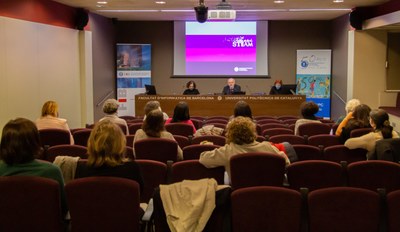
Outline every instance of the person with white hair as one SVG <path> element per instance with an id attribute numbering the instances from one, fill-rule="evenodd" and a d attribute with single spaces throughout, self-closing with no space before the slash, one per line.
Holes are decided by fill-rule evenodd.
<path id="1" fill-rule="evenodd" d="M 119 125 L 125 126 L 126 128 L 125 133 L 126 131 L 126 135 L 129 135 L 129 131 L 127 123 L 124 119 L 118 117 L 117 113 L 119 105 L 118 101 L 115 99 L 108 99 L 104 102 L 103 107 L 103 111 L 106 115 L 98 121 L 102 121 L 106 119 L 110 121 Z"/>
<path id="2" fill-rule="evenodd" d="M 356 99 L 350 99 L 346 104 L 345 108 L 346 112 L 346 116 L 344 117 L 339 118 L 337 122 L 339 125 L 335 133 L 335 135 L 340 136 L 342 132 L 342 129 L 346 126 L 348 121 L 353 118 L 353 113 L 356 107 L 361 104 L 360 100 Z"/>
<path id="3" fill-rule="evenodd" d="M 222 93 L 225 95 L 228 95 L 237 93 L 241 92 L 241 87 L 239 85 L 235 84 L 235 79 L 231 78 L 229 78 L 227 82 L 227 84 L 223 89 Z"/>

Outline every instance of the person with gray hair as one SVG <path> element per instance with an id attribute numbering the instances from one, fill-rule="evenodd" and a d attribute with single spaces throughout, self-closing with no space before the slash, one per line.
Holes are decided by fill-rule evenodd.
<path id="1" fill-rule="evenodd" d="M 127 123 L 125 120 L 118 117 L 117 113 L 119 105 L 118 101 L 115 99 L 108 99 L 104 102 L 103 107 L 103 111 L 106 115 L 98 121 L 109 120 L 112 122 L 122 126 L 125 126 L 126 129 L 125 132 L 126 135 L 129 135 L 129 131 Z"/>
<path id="2" fill-rule="evenodd" d="M 144 121 L 147 115 L 153 110 L 157 109 L 161 111 L 162 112 L 163 112 L 163 116 L 164 120 L 165 121 L 169 119 L 169 116 L 164 112 L 162 110 L 159 102 L 157 101 L 151 101 L 147 102 L 144 108 L 144 112 L 145 114 L 143 120 Z"/>
<path id="3" fill-rule="evenodd" d="M 356 107 L 360 105 L 361 104 L 360 100 L 356 99 L 350 99 L 346 104 L 345 108 L 346 112 L 346 116 L 338 119 L 338 121 L 341 120 L 339 121 L 341 122 L 337 122 L 339 125 L 336 130 L 335 135 L 340 136 L 342 132 L 342 130 L 347 124 L 349 120 L 353 118 L 353 113 Z"/>

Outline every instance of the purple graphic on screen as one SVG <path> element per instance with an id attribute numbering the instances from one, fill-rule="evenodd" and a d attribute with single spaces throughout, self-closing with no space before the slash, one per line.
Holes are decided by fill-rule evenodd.
<path id="1" fill-rule="evenodd" d="M 210 74 L 223 75 L 256 75 L 256 35 L 186 35 L 186 73 L 196 75 L 206 75 Z"/>

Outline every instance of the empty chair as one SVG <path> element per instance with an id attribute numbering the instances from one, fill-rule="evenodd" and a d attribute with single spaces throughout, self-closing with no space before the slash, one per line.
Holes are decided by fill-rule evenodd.
<path id="1" fill-rule="evenodd" d="M 320 135 L 315 135 L 308 137 L 308 144 L 311 145 L 324 148 L 327 147 L 337 145 L 341 145 L 340 138 L 339 136 L 326 134 L 318 134 Z"/>
<path id="2" fill-rule="evenodd" d="M 25 231 L 34 231 L 32 232 L 47 231 L 62 232 L 62 220 L 60 202 L 60 188 L 58 183 L 52 179 L 33 176 L 10 176 L 6 177 L 0 177 L 0 231 L 8 231 L 12 232 Z"/>
<path id="3" fill-rule="evenodd" d="M 166 184 L 167 182 L 167 164 L 158 161 L 150 160 L 136 160 L 137 165 L 138 164 L 141 171 L 143 180 L 145 184 L 140 196 L 142 202 L 146 203 L 149 202 L 150 198 L 152 198 L 154 191 L 155 187 L 156 188 L 161 184 Z"/>
<path id="4" fill-rule="evenodd" d="M 293 130 L 286 128 L 270 128 L 272 129 L 267 129 L 263 130 L 262 135 L 267 138 L 271 137 L 271 136 L 287 134 L 294 134 Z"/>
<path id="5" fill-rule="evenodd" d="M 224 120 L 229 121 L 229 117 L 227 116 L 211 116 L 205 119 L 207 122 L 207 120 L 220 119 Z"/>
<path id="6" fill-rule="evenodd" d="M 367 150 L 359 148 L 357 149 L 350 149 L 343 145 L 336 145 L 325 148 L 323 152 L 323 159 L 326 160 L 340 163 L 341 161 L 345 161 L 348 163 L 350 163 L 358 161 L 366 160 Z"/>
<path id="7" fill-rule="evenodd" d="M 230 159 L 231 181 L 231 185 L 233 189 L 237 189 L 246 187 L 257 186 L 282 186 L 283 184 L 285 169 L 285 160 L 282 156 L 275 154 L 264 152 L 255 152 L 251 153 L 247 153 L 239 154 L 234 156 Z"/>
<path id="8" fill-rule="evenodd" d="M 191 143 L 190 139 L 188 137 L 181 135 L 173 135 L 174 138 L 177 143 L 178 143 L 179 147 L 183 149 L 185 147 L 190 145 Z"/>
<path id="9" fill-rule="evenodd" d="M 113 177 L 103 177 L 91 177 L 76 179 L 66 184 L 65 189 L 71 217 L 71 231 L 131 231 L 139 231 L 139 204 L 140 200 L 138 183 L 129 179 Z"/>
<path id="10" fill-rule="evenodd" d="M 387 193 L 389 192 L 400 189 L 400 164 L 392 162 L 387 161 L 375 160 L 371 160 L 367 161 L 362 161 L 356 162 L 349 164 L 347 169 L 348 177 L 348 186 L 368 189 L 374 191 L 378 188 L 385 188 Z"/>
<path id="11" fill-rule="evenodd" d="M 263 131 L 267 129 L 278 128 L 284 128 L 288 129 L 288 125 L 281 123 L 266 123 L 268 124 L 264 124 L 260 125 L 261 129 L 261 131 Z"/>
<path id="12" fill-rule="evenodd" d="M 309 193 L 308 198 L 309 220 L 309 232 L 316 232 L 322 231 L 326 232 L 347 231 L 374 232 L 379 231 L 380 203 L 380 199 L 378 193 L 365 189 L 346 187 L 333 187 L 331 188 L 320 189 Z"/>
<path id="13" fill-rule="evenodd" d="M 205 119 L 205 117 L 201 116 L 191 116 L 190 118 L 191 120 L 194 119 L 202 121 L 206 120 Z"/>
<path id="14" fill-rule="evenodd" d="M 255 121 L 258 123 L 256 124 L 262 125 L 270 123 L 277 123 L 281 124 L 282 122 L 281 120 L 275 119 L 263 119 Z"/>
<path id="15" fill-rule="evenodd" d="M 355 137 L 359 137 L 363 135 L 367 134 L 373 131 L 373 129 L 371 128 L 359 128 L 351 130 L 350 135 L 351 138 Z"/>
<path id="16" fill-rule="evenodd" d="M 255 116 L 253 117 L 255 121 L 256 120 L 257 122 L 257 120 L 270 119 L 276 119 L 276 117 L 272 116 L 262 115 L 258 115 L 260 116 Z"/>
<path id="17" fill-rule="evenodd" d="M 129 133 L 130 135 L 134 135 L 138 129 L 141 129 L 143 122 L 143 121 L 141 122 L 133 123 L 129 123 L 128 126 Z"/>
<path id="18" fill-rule="evenodd" d="M 297 119 L 295 120 L 299 119 L 299 117 L 294 115 L 281 115 L 283 116 L 278 116 L 277 119 L 283 121 L 291 119 Z"/>
<path id="19" fill-rule="evenodd" d="M 66 156 L 79 157 L 85 159 L 87 158 L 87 148 L 83 146 L 77 145 L 63 144 L 61 145 L 56 145 L 49 148 L 46 152 L 46 160 L 50 162 L 53 162 L 57 156 Z"/>
<path id="20" fill-rule="evenodd" d="M 123 119 L 128 123 L 131 121 L 136 119 L 135 116 L 123 115 L 125 116 L 119 116 L 119 118 Z"/>
<path id="21" fill-rule="evenodd" d="M 298 161 L 307 160 L 322 160 L 323 158 L 323 154 L 320 148 L 310 145 L 298 144 L 294 144 L 293 147 L 298 157 Z"/>
<path id="22" fill-rule="evenodd" d="M 301 206 L 302 204 L 301 194 L 296 191 L 279 187 L 261 186 L 256 187 L 250 187 L 236 190 L 231 194 L 232 214 L 232 231 L 237 232 L 260 231 L 300 231 Z"/>
<path id="23" fill-rule="evenodd" d="M 313 135 L 324 134 L 330 134 L 331 128 L 331 126 L 323 123 L 307 123 L 300 125 L 298 128 L 298 134 L 301 136 L 307 135 L 309 137 Z"/>
<path id="24" fill-rule="evenodd" d="M 183 153 L 183 159 L 186 160 L 198 160 L 200 156 L 201 153 L 205 151 L 213 150 L 220 147 L 220 146 L 213 144 L 193 144 L 191 145 L 186 147 L 182 149 Z"/>
<path id="25" fill-rule="evenodd" d="M 174 135 L 179 135 L 186 136 L 186 137 L 194 135 L 193 126 L 185 123 L 171 123 L 165 125 L 165 129 L 169 132 Z"/>
<path id="26" fill-rule="evenodd" d="M 268 142 L 269 141 L 273 143 L 278 143 L 287 142 L 293 145 L 298 144 L 306 144 L 306 142 L 305 137 L 292 134 L 284 134 L 280 135 L 275 135 L 268 138 Z"/>
<path id="27" fill-rule="evenodd" d="M 131 135 L 126 135 L 126 146 L 133 147 L 133 143 L 135 135 L 133 134 L 129 134 Z"/>
<path id="28" fill-rule="evenodd" d="M 396 190 L 387 194 L 386 198 L 387 200 L 387 224 L 388 232 L 395 232 L 400 231 L 400 222 L 399 217 L 400 219 L 400 190 Z"/>
<path id="29" fill-rule="evenodd" d="M 131 160 L 135 160 L 135 156 L 133 148 L 130 146 L 126 146 L 125 148 L 124 157 L 125 157 Z"/>
<path id="30" fill-rule="evenodd" d="M 299 118 L 294 118 L 290 119 L 286 119 L 282 121 L 284 122 L 282 123 L 290 125 L 292 124 L 295 124 L 298 119 Z"/>
<path id="31" fill-rule="evenodd" d="M 211 124 L 216 123 L 227 124 L 228 122 L 228 120 L 224 119 L 207 119 L 206 121 L 205 119 L 205 124 Z"/>
<path id="32" fill-rule="evenodd" d="M 225 171 L 224 167 L 207 168 L 203 165 L 197 160 L 186 160 L 172 164 L 171 177 L 172 183 L 179 182 L 185 180 L 197 180 L 205 178 L 214 178 L 220 186 L 224 184 L 224 175 Z"/>
<path id="33" fill-rule="evenodd" d="M 305 161 L 301 161 L 290 164 L 287 168 L 287 176 L 290 188 L 296 190 L 300 190 L 300 188 L 307 188 L 311 191 L 322 188 L 343 186 L 345 182 L 344 174 L 345 172 L 340 164 L 334 162 L 321 160 L 307 160 Z"/>
<path id="34" fill-rule="evenodd" d="M 70 144 L 70 132 L 66 130 L 58 129 L 41 129 L 43 130 L 39 130 L 40 139 L 42 144 L 42 146 L 46 146 L 50 147 L 55 145 L 66 144 Z"/>
<path id="35" fill-rule="evenodd" d="M 74 144 L 76 145 L 87 146 L 87 142 L 89 138 L 90 134 L 92 130 L 93 129 L 87 129 L 86 128 L 76 131 L 73 132 L 72 135 L 74 139 Z"/>
<path id="36" fill-rule="evenodd" d="M 224 146 L 226 142 L 226 137 L 217 135 L 206 135 L 202 136 L 198 136 L 193 138 L 192 140 L 192 144 L 199 144 L 204 141 L 208 141 L 213 143 L 215 145 Z"/>
<path id="37" fill-rule="evenodd" d="M 203 124 L 203 120 L 202 120 L 191 118 L 191 120 L 196 129 L 200 129 L 201 128 Z"/>
<path id="38" fill-rule="evenodd" d="M 178 145 L 176 141 L 168 139 L 160 138 L 148 138 L 146 139 L 139 140 L 134 143 L 134 147 L 136 159 L 146 159 L 155 160 L 166 163 L 168 160 L 177 161 L 178 151 Z"/>

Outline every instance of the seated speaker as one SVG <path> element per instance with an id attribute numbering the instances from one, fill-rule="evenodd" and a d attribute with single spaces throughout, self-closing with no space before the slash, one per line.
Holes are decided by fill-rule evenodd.
<path id="1" fill-rule="evenodd" d="M 205 6 L 203 0 L 200 0 L 199 6 L 194 7 L 194 8 L 196 15 L 196 19 L 199 23 L 203 23 L 207 21 L 208 15 L 208 7 Z"/>

